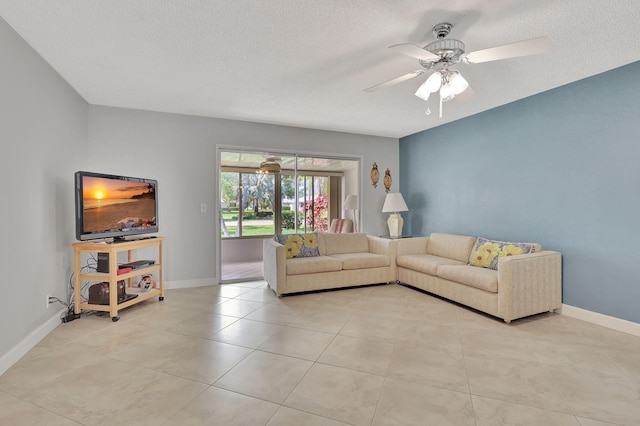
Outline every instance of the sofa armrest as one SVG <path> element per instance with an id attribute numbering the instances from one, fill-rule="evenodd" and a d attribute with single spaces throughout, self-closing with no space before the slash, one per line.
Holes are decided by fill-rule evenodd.
<path id="1" fill-rule="evenodd" d="M 390 264 L 390 268 L 388 277 L 386 277 L 386 282 L 395 282 L 397 278 L 396 273 L 396 240 L 387 239 L 379 237 L 367 235 L 370 253 L 380 254 L 388 256 Z"/>
<path id="2" fill-rule="evenodd" d="M 286 292 L 286 253 L 285 246 L 271 239 L 263 240 L 263 260 L 264 278 L 272 290 L 279 296 Z"/>
<path id="3" fill-rule="evenodd" d="M 548 250 L 535 253 L 515 256 L 510 256 L 499 258 L 498 265 L 498 308 L 499 316 L 507 322 L 512 320 L 530 315 L 560 308 L 562 301 L 562 255 L 558 252 Z"/>
<path id="4" fill-rule="evenodd" d="M 395 259 L 395 255 L 396 249 L 395 240 L 392 240 L 374 236 L 368 235 L 367 234 L 367 238 L 369 247 L 369 252 L 372 253 L 381 254 L 391 256 Z"/>
<path id="5" fill-rule="evenodd" d="M 395 240 L 397 243 L 397 256 L 413 254 L 425 254 L 427 248 L 429 237 L 414 237 L 412 238 L 404 238 Z"/>

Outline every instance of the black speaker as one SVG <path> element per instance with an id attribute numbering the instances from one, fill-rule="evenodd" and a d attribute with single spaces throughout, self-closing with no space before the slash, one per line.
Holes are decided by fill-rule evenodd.
<path id="1" fill-rule="evenodd" d="M 109 253 L 103 253 L 99 252 L 98 254 L 97 252 L 97 266 L 96 271 L 98 272 L 109 273 Z"/>
<path id="2" fill-rule="evenodd" d="M 88 303 L 90 304 L 109 305 L 109 293 L 110 287 L 108 282 L 102 282 L 100 283 L 94 284 L 89 287 L 89 292 Z M 124 301 L 126 295 L 125 290 L 125 280 L 121 280 L 117 282 L 117 292 L 118 302 Z"/>

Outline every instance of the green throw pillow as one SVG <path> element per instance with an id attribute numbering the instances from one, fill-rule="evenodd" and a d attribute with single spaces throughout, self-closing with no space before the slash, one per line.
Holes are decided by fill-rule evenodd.
<path id="1" fill-rule="evenodd" d="M 471 253 L 469 261 L 469 265 L 498 270 L 498 257 L 526 254 L 534 252 L 534 244 L 530 243 L 518 243 L 490 240 L 479 237 Z"/>
<path id="2" fill-rule="evenodd" d="M 305 234 L 295 234 L 283 235 L 281 234 L 277 236 L 277 241 L 285 246 L 286 250 L 286 259 L 308 257 L 320 256 L 318 245 L 318 233 L 307 233 Z"/>

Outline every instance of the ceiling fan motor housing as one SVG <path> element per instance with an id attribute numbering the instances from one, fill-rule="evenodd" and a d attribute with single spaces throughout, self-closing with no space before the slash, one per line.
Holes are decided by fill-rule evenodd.
<path id="1" fill-rule="evenodd" d="M 432 67 L 434 64 L 444 62 L 450 64 L 459 63 L 461 55 L 465 52 L 465 46 L 463 42 L 455 39 L 441 39 L 428 44 L 423 48 L 426 50 L 440 57 L 440 59 L 435 61 L 425 60 L 418 60 L 423 67 L 428 68 Z"/>
<path id="2" fill-rule="evenodd" d="M 435 25 L 432 30 L 433 35 L 438 39 L 440 39 L 444 38 L 449 35 L 450 32 L 452 28 L 452 24 L 448 23 L 440 23 L 436 25 Z"/>

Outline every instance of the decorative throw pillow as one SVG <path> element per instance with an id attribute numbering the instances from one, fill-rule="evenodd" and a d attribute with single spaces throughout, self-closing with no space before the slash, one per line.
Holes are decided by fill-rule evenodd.
<path id="1" fill-rule="evenodd" d="M 533 253 L 535 245 L 532 243 L 518 243 L 490 240 L 479 237 L 471 253 L 469 264 L 475 266 L 498 270 L 498 257 L 510 256 Z"/>
<path id="2" fill-rule="evenodd" d="M 281 234 L 277 236 L 277 241 L 285 246 L 286 250 L 286 259 L 306 257 L 311 257 L 320 256 L 318 245 L 318 237 L 317 233 L 308 233 L 306 234 L 297 234 L 283 235 Z"/>

